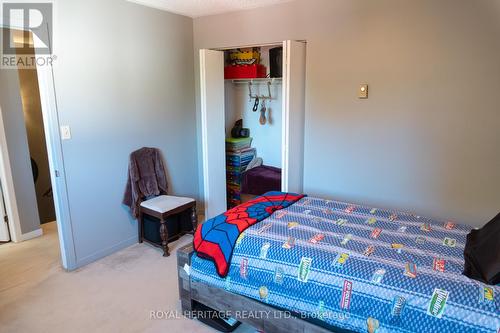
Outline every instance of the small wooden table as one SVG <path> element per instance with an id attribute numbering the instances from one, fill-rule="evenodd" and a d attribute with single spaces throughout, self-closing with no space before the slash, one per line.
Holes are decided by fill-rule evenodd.
<path id="1" fill-rule="evenodd" d="M 160 219 L 160 226 L 159 231 L 162 242 L 161 245 L 164 251 L 163 256 L 170 256 L 168 245 L 168 231 L 166 223 L 166 220 L 169 216 L 184 212 L 189 209 L 191 210 L 191 221 L 193 228 L 193 233 L 196 229 L 197 225 L 196 203 L 195 199 L 185 197 L 181 197 L 164 195 L 160 195 L 160 196 L 141 202 L 138 223 L 139 243 L 145 241 L 155 246 L 161 246 L 144 238 L 144 215 L 148 215 Z"/>

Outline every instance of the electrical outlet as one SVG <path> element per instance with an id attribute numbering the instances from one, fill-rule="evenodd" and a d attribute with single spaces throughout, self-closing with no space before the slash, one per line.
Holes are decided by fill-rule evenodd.
<path id="1" fill-rule="evenodd" d="M 70 127 L 66 125 L 60 127 L 61 135 L 61 139 L 63 140 L 67 140 L 71 139 L 71 134 Z"/>

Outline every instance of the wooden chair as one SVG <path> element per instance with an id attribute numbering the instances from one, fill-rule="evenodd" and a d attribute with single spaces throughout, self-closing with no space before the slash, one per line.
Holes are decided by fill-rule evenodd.
<path id="1" fill-rule="evenodd" d="M 161 246 L 163 249 L 165 257 L 170 255 L 168 245 L 168 231 L 166 223 L 166 220 L 169 216 L 181 213 L 187 210 L 191 210 L 191 221 L 193 228 L 193 233 L 196 229 L 197 225 L 196 203 L 195 199 L 190 198 L 165 195 L 160 195 L 160 196 L 141 202 L 138 221 L 139 243 L 145 241 L 155 246 L 161 247 L 160 245 L 144 238 L 144 215 L 148 215 L 156 218 L 160 220 L 160 226 L 159 230 L 161 239 Z"/>

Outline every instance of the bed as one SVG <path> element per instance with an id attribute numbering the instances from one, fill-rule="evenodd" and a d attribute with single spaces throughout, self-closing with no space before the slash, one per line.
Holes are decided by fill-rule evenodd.
<path id="1" fill-rule="evenodd" d="M 189 246 L 179 251 L 179 287 L 183 309 L 192 310 L 193 301 L 203 302 L 219 311 L 258 310 L 275 311 L 262 318 L 238 318 L 266 331 L 311 332 L 487 332 L 500 333 L 500 287 L 487 285 L 463 276 L 463 251 L 469 227 L 449 221 L 438 221 L 415 215 L 311 197 L 304 197 L 286 208 L 276 211 L 265 219 L 249 227 L 239 236 L 233 251 L 227 276 L 223 278 L 217 272 L 213 262 L 198 257 Z"/>

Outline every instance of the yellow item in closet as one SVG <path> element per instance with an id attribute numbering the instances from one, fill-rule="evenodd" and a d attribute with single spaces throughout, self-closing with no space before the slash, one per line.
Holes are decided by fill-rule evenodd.
<path id="1" fill-rule="evenodd" d="M 260 48 L 240 48 L 242 49 L 238 49 L 231 51 L 229 57 L 232 64 L 241 65 L 259 64 L 260 62 Z"/>

